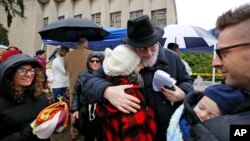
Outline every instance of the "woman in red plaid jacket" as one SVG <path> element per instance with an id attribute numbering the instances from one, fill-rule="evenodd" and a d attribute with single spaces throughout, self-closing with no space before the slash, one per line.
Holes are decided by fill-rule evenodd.
<path id="1" fill-rule="evenodd" d="M 140 99 L 140 104 L 141 108 L 135 113 L 131 113 L 127 114 L 120 111 L 108 102 L 104 104 L 99 104 L 96 109 L 96 112 L 99 117 L 104 118 L 104 140 L 111 141 L 153 141 L 156 133 L 156 126 L 153 109 L 151 107 L 147 106 L 146 101 L 142 93 L 143 81 L 138 71 L 144 67 L 140 62 L 141 60 L 139 56 L 135 53 L 133 49 L 124 45 L 120 45 L 113 50 L 107 49 L 105 51 L 105 58 L 103 64 L 103 68 L 108 80 L 114 85 L 121 85 L 132 84 L 133 87 L 126 89 L 125 92 Z"/>

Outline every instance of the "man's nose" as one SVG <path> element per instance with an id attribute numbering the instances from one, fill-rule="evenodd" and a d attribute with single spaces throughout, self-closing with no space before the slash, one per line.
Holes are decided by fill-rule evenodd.
<path id="1" fill-rule="evenodd" d="M 144 55 L 147 56 L 152 56 L 153 54 L 153 50 L 152 52 L 150 48 L 146 48 L 144 51 Z"/>
<path id="2" fill-rule="evenodd" d="M 223 65 L 221 60 L 217 55 L 216 57 L 212 62 L 212 67 L 217 68 L 221 68 Z"/>

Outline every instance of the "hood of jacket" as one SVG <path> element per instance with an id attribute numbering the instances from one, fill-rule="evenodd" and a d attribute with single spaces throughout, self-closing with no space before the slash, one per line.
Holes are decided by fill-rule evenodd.
<path id="1" fill-rule="evenodd" d="M 93 51 L 91 52 L 90 52 L 88 57 L 87 60 L 86 65 L 87 63 L 87 69 L 90 70 L 91 70 L 91 69 L 88 62 L 93 58 L 98 58 L 100 61 L 101 63 L 101 65 L 104 59 L 104 54 L 101 52 L 97 52 Z"/>
<path id="2" fill-rule="evenodd" d="M 35 68 L 41 68 L 41 66 L 34 58 L 29 56 L 25 54 L 19 54 L 10 57 L 0 65 L 0 92 L 2 93 L 6 93 L 6 91 L 10 91 L 11 85 L 11 80 L 12 76 L 11 76 L 16 69 L 17 68 L 22 65 L 25 64 L 29 64 L 33 66 Z"/>
<path id="3" fill-rule="evenodd" d="M 183 102 L 184 103 L 185 111 L 184 113 L 187 118 L 187 119 L 191 124 L 192 125 L 197 123 L 201 121 L 200 120 L 197 115 L 194 111 L 195 110 L 193 110 L 196 105 L 197 105 L 200 100 L 204 95 L 202 92 L 192 92 L 188 94 L 185 98 Z"/>

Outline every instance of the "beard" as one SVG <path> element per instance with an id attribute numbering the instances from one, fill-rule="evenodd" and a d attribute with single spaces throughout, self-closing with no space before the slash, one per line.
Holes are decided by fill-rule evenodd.
<path id="1" fill-rule="evenodd" d="M 159 51 L 159 47 L 157 44 L 156 49 L 153 55 L 150 59 L 142 58 L 142 62 L 145 68 L 146 67 L 152 67 L 156 62 L 158 57 Z"/>

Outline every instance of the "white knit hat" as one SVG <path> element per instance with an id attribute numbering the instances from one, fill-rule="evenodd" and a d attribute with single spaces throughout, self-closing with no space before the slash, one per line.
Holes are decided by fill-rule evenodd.
<path id="1" fill-rule="evenodd" d="M 104 71 L 106 75 L 111 76 L 120 76 L 118 75 L 126 76 L 132 73 L 135 69 L 138 64 L 139 66 L 139 64 L 141 60 L 140 56 L 137 55 L 133 48 L 125 45 L 120 45 L 118 46 L 112 50 L 108 48 L 106 48 L 104 54 L 105 54 L 105 58 L 103 64 Z"/>

